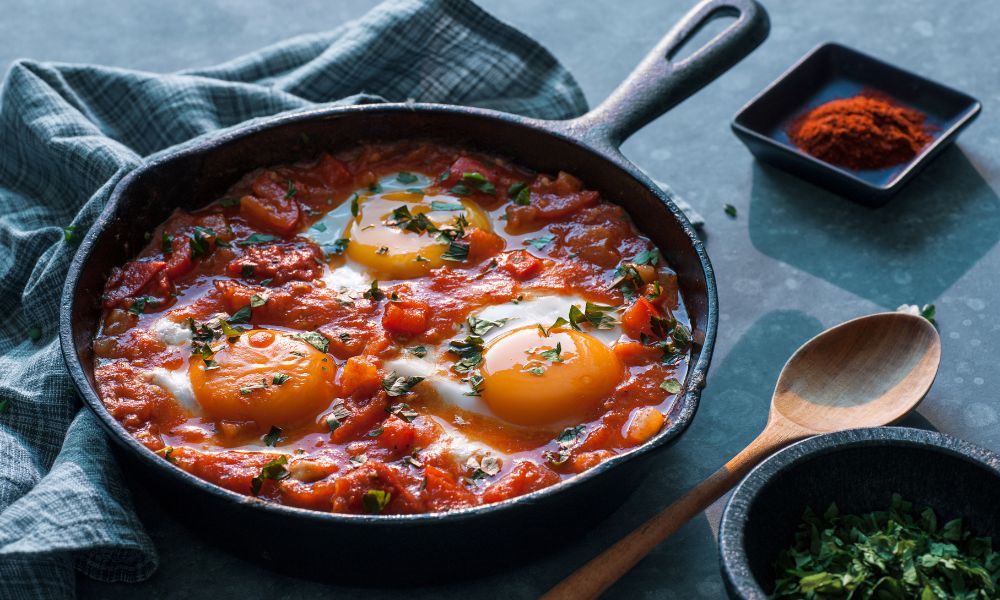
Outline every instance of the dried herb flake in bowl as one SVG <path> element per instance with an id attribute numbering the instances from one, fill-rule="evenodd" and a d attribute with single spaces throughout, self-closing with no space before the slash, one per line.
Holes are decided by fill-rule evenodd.
<path id="1" fill-rule="evenodd" d="M 960 517 L 940 524 L 933 509 L 927 508 L 916 514 L 913 505 L 894 493 L 889 510 L 856 515 L 841 515 L 834 503 L 819 517 L 808 507 L 796 532 L 794 545 L 781 553 L 775 564 L 776 576 L 775 599 L 905 599 L 934 600 L 939 599 L 986 600 L 1000 597 L 1000 553 L 994 551 L 990 538 L 978 538 L 965 528 Z"/>

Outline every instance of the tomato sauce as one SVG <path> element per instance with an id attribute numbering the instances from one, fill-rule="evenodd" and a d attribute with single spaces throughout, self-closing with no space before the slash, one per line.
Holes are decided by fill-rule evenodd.
<path id="1" fill-rule="evenodd" d="M 140 442 L 178 467 L 229 490 L 288 505 L 344 513 L 416 513 L 450 510 L 501 501 L 550 486 L 648 440 L 665 426 L 682 387 L 690 353 L 690 330 L 673 271 L 621 208 L 604 200 L 570 174 L 539 175 L 498 158 L 429 143 L 365 145 L 335 156 L 324 154 L 313 161 L 258 170 L 243 177 L 222 197 L 196 212 L 177 211 L 150 235 L 148 247 L 108 276 L 102 325 L 93 342 L 99 392 L 110 413 Z"/>

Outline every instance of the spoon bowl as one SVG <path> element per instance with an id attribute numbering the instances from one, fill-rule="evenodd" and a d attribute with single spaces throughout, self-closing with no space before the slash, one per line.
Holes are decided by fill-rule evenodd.
<path id="1" fill-rule="evenodd" d="M 770 455 L 791 443 L 814 435 L 851 429 L 887 425 L 903 417 L 920 403 L 934 381 L 940 360 L 940 338 L 932 324 L 922 317 L 901 312 L 888 312 L 857 318 L 827 330 L 808 341 L 793 354 L 782 369 L 772 399 L 767 426 L 759 436 L 725 465 L 679 499 L 576 571 L 543 596 L 543 600 L 574 600 L 595 598 L 627 572 L 660 543 L 726 493 L 755 466 Z"/>
<path id="2" fill-rule="evenodd" d="M 782 418 L 816 434 L 851 428 L 874 427 L 897 421 L 918 405 L 934 381 L 940 359 L 940 338 L 932 324 L 922 317 L 900 312 L 890 312 L 861 317 L 826 330 L 807 342 L 788 360 L 779 377 L 772 399 L 770 419 Z"/>

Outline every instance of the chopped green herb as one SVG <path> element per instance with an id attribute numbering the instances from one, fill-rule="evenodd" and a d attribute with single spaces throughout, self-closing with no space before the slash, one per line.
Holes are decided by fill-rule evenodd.
<path id="1" fill-rule="evenodd" d="M 888 509 L 859 515 L 842 515 L 836 504 L 831 504 L 821 516 L 807 508 L 795 534 L 795 543 L 781 553 L 774 565 L 776 577 L 773 598 L 841 599 L 854 598 L 890 599 L 917 598 L 924 600 L 948 599 L 983 600 L 1000 597 L 997 581 L 1000 576 L 1000 553 L 994 551 L 990 538 L 975 538 L 959 517 L 941 524 L 931 507 L 917 512 L 912 504 L 894 493 Z"/>
<path id="2" fill-rule="evenodd" d="M 377 302 L 382 300 L 386 297 L 384 293 L 379 288 L 378 284 L 378 280 L 373 280 L 369 289 L 365 293 L 364 291 L 363 297 L 372 301 L 373 302 Z"/>
<path id="3" fill-rule="evenodd" d="M 499 318 L 495 320 L 489 320 L 470 316 L 467 321 L 467 324 L 471 333 L 476 336 L 481 336 L 495 328 L 500 327 L 515 317 Z"/>
<path id="4" fill-rule="evenodd" d="M 389 503 L 391 499 L 391 494 L 387 491 L 376 489 L 371 489 L 366 491 L 363 497 L 363 504 L 367 512 L 371 514 L 378 514 L 382 512 Z"/>
<path id="5" fill-rule="evenodd" d="M 327 231 L 327 225 L 320 221 L 316 221 L 318 222 L 313 223 L 311 227 L 311 229 L 313 229 L 320 232 L 324 232 Z"/>
<path id="6" fill-rule="evenodd" d="M 273 447 L 285 439 L 282 435 L 283 430 L 275 426 L 272 426 L 267 434 L 263 438 L 264 445 Z"/>
<path id="7" fill-rule="evenodd" d="M 463 262 L 467 259 L 469 251 L 469 244 L 455 241 L 449 243 L 448 247 L 441 257 L 444 260 L 459 262 Z"/>
<path id="8" fill-rule="evenodd" d="M 473 471 L 469 479 L 476 481 L 488 477 L 492 477 L 498 474 L 501 469 L 501 463 L 497 458 L 488 454 L 480 460 L 473 456 L 468 458 L 465 467 Z"/>
<path id="9" fill-rule="evenodd" d="M 390 249 L 386 246 L 381 246 L 376 250 L 376 254 L 379 255 L 387 255 Z"/>
<path id="10" fill-rule="evenodd" d="M 351 467 L 356 469 L 361 466 L 367 462 L 367 455 L 363 453 L 362 454 L 351 456 L 349 460 Z"/>
<path id="11" fill-rule="evenodd" d="M 368 431 L 366 435 L 369 437 L 377 437 L 381 435 L 384 431 L 384 427 L 379 427 Z"/>
<path id="12" fill-rule="evenodd" d="M 463 183 L 457 183 L 452 187 L 450 191 L 454 194 L 460 196 L 468 196 L 472 194 L 472 190 L 467 186 Z"/>
<path id="13" fill-rule="evenodd" d="M 538 366 L 527 369 L 527 372 L 537 376 L 542 376 L 545 372 L 545 368 Z"/>
<path id="14" fill-rule="evenodd" d="M 220 200 L 220 205 L 223 207 L 232 207 L 239 206 L 241 202 L 240 198 L 236 197 L 228 197 Z"/>
<path id="15" fill-rule="evenodd" d="M 173 243 L 174 237 L 171 235 L 163 232 L 162 237 L 162 243 L 161 245 L 163 254 L 168 255 L 172 254 L 173 250 Z"/>
<path id="16" fill-rule="evenodd" d="M 547 235 L 541 237 L 524 240 L 524 244 L 532 246 L 536 249 L 541 250 L 556 239 L 554 235 Z"/>
<path id="17" fill-rule="evenodd" d="M 585 438 L 586 426 L 582 424 L 564 429 L 555 440 L 558 445 L 558 451 L 548 450 L 543 453 L 543 457 L 553 465 L 558 465 L 564 463 L 569 459 L 572 448 L 582 442 Z"/>
<path id="18" fill-rule="evenodd" d="M 476 373 L 467 378 L 472 391 L 464 393 L 465 396 L 480 396 L 484 381 L 484 377 L 478 373 Z"/>
<path id="19" fill-rule="evenodd" d="M 346 407 L 343 399 L 338 398 L 334 402 L 331 413 L 327 417 L 326 422 L 331 432 L 339 428 L 344 423 L 342 422 L 352 414 L 350 412 Z"/>
<path id="20" fill-rule="evenodd" d="M 269 300 L 269 296 L 264 295 L 252 294 L 250 302 L 250 308 L 257 308 L 262 306 L 266 304 Z"/>
<path id="21" fill-rule="evenodd" d="M 659 387 L 665 391 L 671 394 L 675 394 L 679 393 L 683 388 L 676 378 L 672 378 L 666 380 L 661 383 Z"/>
<path id="22" fill-rule="evenodd" d="M 484 348 L 484 341 L 482 337 L 476 336 L 468 336 L 463 340 L 450 340 L 448 352 L 456 355 L 460 359 L 451 367 L 455 372 L 461 374 L 467 373 L 479 366 L 483 359 L 482 355 Z"/>
<path id="23" fill-rule="evenodd" d="M 241 267 L 241 275 L 245 278 L 249 278 L 253 276 L 255 268 L 255 265 L 251 264 L 243 264 Z"/>
<path id="24" fill-rule="evenodd" d="M 387 408 L 386 411 L 404 420 L 409 423 L 420 415 L 406 403 L 396 403 Z"/>
<path id="25" fill-rule="evenodd" d="M 382 382 L 383 388 L 390 397 L 398 397 L 410 392 L 414 386 L 424 380 L 424 377 L 412 376 L 403 376 L 399 375 L 393 370 Z"/>
<path id="26" fill-rule="evenodd" d="M 264 244 L 282 239 L 278 236 L 267 234 L 254 233 L 238 243 L 239 246 L 245 247 Z"/>
<path id="27" fill-rule="evenodd" d="M 453 203 L 438 201 L 432 201 L 431 206 L 431 211 L 464 211 L 465 207 L 460 203 Z"/>
<path id="28" fill-rule="evenodd" d="M 728 204 L 724 204 L 724 211 L 727 216 L 734 218 L 737 216 L 737 211 L 736 207 L 731 204 L 726 203 Z"/>
<path id="29" fill-rule="evenodd" d="M 631 262 L 635 265 L 646 265 L 646 264 L 655 266 L 659 257 L 659 251 L 656 249 L 651 249 L 639 253 L 639 254 L 632 258 Z"/>
<path id="30" fill-rule="evenodd" d="M 359 197 L 357 193 L 354 193 L 350 198 L 350 210 L 353 217 L 358 217 L 360 211 L 359 206 Z"/>
<path id="31" fill-rule="evenodd" d="M 251 319 L 251 305 L 248 304 L 240 309 L 235 313 L 230 316 L 229 323 L 236 324 L 249 323 Z"/>
<path id="32" fill-rule="evenodd" d="M 71 225 L 62 228 L 65 243 L 74 243 L 78 241 L 75 237 L 75 226 Z"/>
<path id="33" fill-rule="evenodd" d="M 230 343 L 235 343 L 243 333 L 243 330 L 232 327 L 226 320 L 220 318 L 219 322 L 222 333 Z"/>
<path id="34" fill-rule="evenodd" d="M 417 346 L 409 348 L 409 352 L 415 356 L 420 357 L 424 357 L 427 353 L 426 347 L 421 345 L 422 346 Z"/>
<path id="35" fill-rule="evenodd" d="M 329 340 L 319 332 L 312 331 L 310 332 L 302 332 L 290 335 L 291 338 L 303 341 L 311 345 L 319 351 L 325 353 L 329 350 Z"/>
<path id="36" fill-rule="evenodd" d="M 478 172 L 465 172 L 463 175 L 463 181 L 474 188 L 485 194 L 494 195 L 496 191 L 494 184 L 489 181 L 485 176 Z"/>
<path id="37" fill-rule="evenodd" d="M 273 376 L 272 383 L 274 385 L 280 385 L 286 382 L 291 378 L 288 374 L 278 373 Z"/>
<path id="38" fill-rule="evenodd" d="M 376 182 L 369 185 L 368 190 L 369 192 L 374 194 L 382 192 L 383 188 L 379 182 Z"/>
<path id="39" fill-rule="evenodd" d="M 261 389 L 267 389 L 269 386 L 267 382 L 266 378 L 262 378 L 261 383 L 243 387 L 238 388 L 241 395 L 250 395 L 253 391 Z"/>
<path id="40" fill-rule="evenodd" d="M 336 240 L 332 246 L 329 246 L 330 250 L 329 254 L 330 253 L 337 255 L 342 254 L 345 252 L 349 244 L 350 240 L 349 238 L 341 238 Z"/>
<path id="41" fill-rule="evenodd" d="M 160 304 L 160 300 L 149 296 L 142 296 L 134 299 L 127 312 L 137 315 L 142 315 L 147 305 L 151 307 L 154 307 Z"/>
<path id="42" fill-rule="evenodd" d="M 287 190 L 284 198 L 287 199 L 294 197 L 297 193 L 297 189 L 294 183 L 291 179 L 287 179 Z"/>
<path id="43" fill-rule="evenodd" d="M 173 456 L 174 450 L 174 446 L 165 446 L 156 452 L 162 454 L 167 461 L 172 464 L 177 464 L 177 458 Z"/>
<path id="44" fill-rule="evenodd" d="M 554 348 L 540 352 L 539 356 L 554 363 L 562 362 L 563 360 L 561 357 L 561 341 Z"/>
<path id="45" fill-rule="evenodd" d="M 196 226 L 192 234 L 189 239 L 189 244 L 192 251 L 192 256 L 196 258 L 206 256 L 211 250 L 210 244 L 211 240 L 217 237 L 216 233 L 213 229 Z"/>
<path id="46" fill-rule="evenodd" d="M 936 308 L 934 304 L 924 304 L 920 311 L 920 315 L 926 319 L 933 324 L 935 322 L 936 312 Z"/>
<path id="47" fill-rule="evenodd" d="M 288 477 L 289 473 L 285 466 L 288 462 L 288 458 L 285 454 L 265 464 L 262 468 L 259 475 L 255 477 L 251 480 L 251 495 L 258 496 L 264 480 L 272 480 L 276 481 L 284 479 Z"/>
<path id="48" fill-rule="evenodd" d="M 508 187 L 508 197 L 511 198 L 514 204 L 520 206 L 525 206 L 530 204 L 530 191 L 525 182 L 518 182 Z"/>
<path id="49" fill-rule="evenodd" d="M 418 177 L 412 173 L 406 172 L 401 172 L 397 174 L 396 180 L 404 185 L 413 183 L 417 181 Z"/>

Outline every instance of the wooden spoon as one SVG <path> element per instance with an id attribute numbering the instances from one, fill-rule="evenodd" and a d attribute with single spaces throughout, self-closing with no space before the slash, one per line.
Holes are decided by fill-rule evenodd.
<path id="1" fill-rule="evenodd" d="M 789 444 L 813 435 L 855 428 L 882 426 L 898 420 L 916 407 L 931 386 L 937 372 L 940 358 L 940 338 L 932 324 L 922 317 L 892 311 L 858 318 L 827 330 L 807 342 L 794 353 L 781 372 L 772 398 L 768 421 L 763 432 L 724 466 L 667 508 L 577 570 L 542 597 L 547 600 L 595 598 L 626 573 L 661 542 L 722 496 L 763 459 Z"/>

